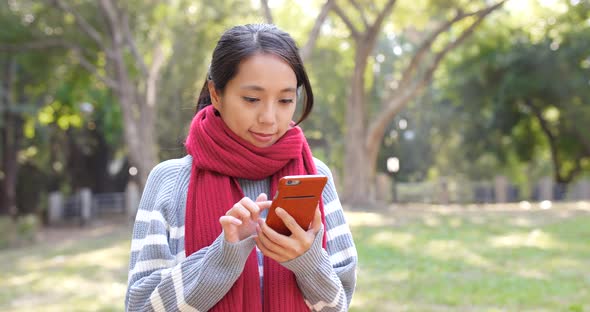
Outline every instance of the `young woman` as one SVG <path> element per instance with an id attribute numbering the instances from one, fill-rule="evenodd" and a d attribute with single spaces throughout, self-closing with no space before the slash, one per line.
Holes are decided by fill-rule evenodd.
<path id="1" fill-rule="evenodd" d="M 355 286 L 357 253 L 337 195 L 331 173 L 326 165 L 313 157 L 302 131 L 297 125 L 310 114 L 313 104 L 313 93 L 294 41 L 288 34 L 271 25 L 247 25 L 234 27 L 223 34 L 214 51 L 209 73 L 202 90 L 186 141 L 187 157 L 162 162 L 151 171 L 143 194 L 136 219 L 132 239 L 126 307 L 127 311 L 342 311 L 348 309 Z M 330 177 L 310 228 L 301 228 L 287 212 L 277 208 L 277 214 L 292 232 L 289 236 L 279 234 L 265 224 L 264 220 L 270 203 L 266 194 L 275 194 L 279 177 L 297 174 L 322 174 Z M 303 113 L 297 124 L 293 122 L 297 99 L 303 93 Z"/>

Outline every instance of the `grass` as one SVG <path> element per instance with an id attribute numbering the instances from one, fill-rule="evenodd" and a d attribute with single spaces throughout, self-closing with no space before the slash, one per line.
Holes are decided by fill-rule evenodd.
<path id="1" fill-rule="evenodd" d="M 573 204 L 555 207 L 551 210 L 487 207 L 396 207 L 380 213 L 362 212 L 347 212 L 359 254 L 358 284 L 350 311 L 590 311 L 590 209 Z M 0 311 L 122 311 L 126 285 L 130 227 L 120 226 L 98 227 L 72 234 L 76 239 L 44 239 L 32 246 L 0 251 Z"/>
<path id="2" fill-rule="evenodd" d="M 560 209 L 527 211 L 484 211 L 459 209 L 454 211 L 423 211 L 412 216 L 401 214 L 384 221 L 382 216 L 367 217 L 367 213 L 349 214 L 359 255 L 359 279 L 351 310 L 356 311 L 588 311 L 590 307 L 590 218 L 590 212 Z M 378 222 L 367 222 L 362 219 L 371 219 Z"/>
<path id="3" fill-rule="evenodd" d="M 80 234 L 78 229 L 73 229 L 72 238 L 56 242 L 44 240 L 33 246 L 0 251 L 0 310 L 1 311 L 124 311 L 124 299 L 126 288 L 128 255 L 130 246 L 130 228 L 121 226 L 99 228 Z"/>

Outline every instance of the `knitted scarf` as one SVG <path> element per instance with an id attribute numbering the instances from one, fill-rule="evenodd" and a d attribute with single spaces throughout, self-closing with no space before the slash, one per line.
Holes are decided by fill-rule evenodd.
<path id="1" fill-rule="evenodd" d="M 212 243 L 223 232 L 218 219 L 244 196 L 237 178 L 259 180 L 271 176 L 269 198 L 276 192 L 279 178 L 286 175 L 313 174 L 317 173 L 310 149 L 301 129 L 297 126 L 291 127 L 273 146 L 266 148 L 259 148 L 240 138 L 227 127 L 211 104 L 197 113 L 193 119 L 185 145 L 188 152 L 193 158 L 187 199 L 185 229 L 185 252 L 187 256 Z M 263 280 L 264 294 L 264 311 L 309 311 L 298 287 L 293 273 L 272 259 L 264 257 L 264 276 Z M 260 281 L 256 252 L 254 248 L 246 261 L 242 274 L 227 293 L 210 311 L 262 311 Z M 325 229 L 325 219 L 322 202 L 320 201 L 322 220 Z M 324 249 L 326 244 L 326 236 L 324 232 L 323 243 Z"/>

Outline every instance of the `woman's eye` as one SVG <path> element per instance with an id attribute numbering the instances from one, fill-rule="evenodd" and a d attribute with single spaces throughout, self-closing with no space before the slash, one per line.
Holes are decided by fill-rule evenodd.
<path id="1" fill-rule="evenodd" d="M 280 100 L 281 103 L 288 104 L 293 103 L 293 99 L 284 99 Z"/>
<path id="2" fill-rule="evenodd" d="M 249 97 L 243 97 L 243 99 L 247 102 L 253 103 L 258 101 L 260 99 Z"/>

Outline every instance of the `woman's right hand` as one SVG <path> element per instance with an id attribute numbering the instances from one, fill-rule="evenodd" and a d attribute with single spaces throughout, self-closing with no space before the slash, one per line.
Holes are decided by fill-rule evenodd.
<path id="1" fill-rule="evenodd" d="M 261 193 L 256 200 L 256 203 L 247 197 L 243 198 L 230 209 L 219 220 L 223 230 L 225 240 L 230 243 L 236 243 L 256 233 L 256 228 L 257 222 L 260 212 L 270 207 L 271 201 L 267 200 L 267 194 Z"/>

